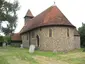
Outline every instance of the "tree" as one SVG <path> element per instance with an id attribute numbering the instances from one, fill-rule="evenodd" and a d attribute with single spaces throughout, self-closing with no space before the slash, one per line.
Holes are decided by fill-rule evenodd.
<path id="1" fill-rule="evenodd" d="M 0 13 L 2 13 L 2 16 L 0 16 L 1 19 L 0 20 L 2 22 L 8 21 L 6 22 L 10 23 L 6 25 L 8 26 L 4 28 L 5 27 L 1 26 L 2 28 L 2 33 L 3 31 L 5 35 L 12 33 L 15 29 L 16 28 L 17 16 L 16 12 L 19 10 L 19 6 L 18 1 L 15 1 L 12 3 L 5 1 L 4 1 L 2 5 L 4 6 L 0 7 L 2 8 L 0 9 L 4 11 Z M 8 32 L 7 33 L 7 31 L 8 31 Z"/>
<path id="2" fill-rule="evenodd" d="M 4 19 L 3 7 L 4 1 L 5 0 L 0 0 L 0 30 L 1 28 L 1 24 Z"/>
<path id="3" fill-rule="evenodd" d="M 0 43 L 3 42 L 4 42 L 4 40 L 3 36 L 0 36 Z"/>
<path id="4" fill-rule="evenodd" d="M 6 20 L 4 18 L 3 8 L 4 0 L 0 0 L 0 24 L 2 20 Z"/>
<path id="5" fill-rule="evenodd" d="M 4 42 L 8 44 L 11 42 L 11 37 L 9 36 L 4 36 L 3 39 L 4 37 Z"/>
<path id="6" fill-rule="evenodd" d="M 81 46 L 81 47 L 85 47 L 85 24 L 83 23 L 82 22 L 82 26 L 78 28 L 78 30 L 80 34 Z"/>
<path id="7" fill-rule="evenodd" d="M 0 46 L 2 46 L 2 45 L 4 41 L 4 40 L 3 36 L 0 36 Z"/>

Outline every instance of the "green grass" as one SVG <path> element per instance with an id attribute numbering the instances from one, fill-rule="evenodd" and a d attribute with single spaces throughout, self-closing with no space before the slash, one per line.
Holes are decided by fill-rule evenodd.
<path id="1" fill-rule="evenodd" d="M 23 49 L 12 47 L 4 47 L 6 48 L 0 47 L 0 64 L 50 64 L 48 63 L 55 64 L 85 64 L 85 52 L 82 52 L 83 49 L 78 49 L 71 51 L 67 53 L 59 52 L 55 52 L 57 53 L 50 52 L 36 51 L 32 54 L 31 55 L 28 51 L 28 49 Z"/>

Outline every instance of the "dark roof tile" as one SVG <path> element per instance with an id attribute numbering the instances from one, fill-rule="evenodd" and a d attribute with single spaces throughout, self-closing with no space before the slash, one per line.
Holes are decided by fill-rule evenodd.
<path id="1" fill-rule="evenodd" d="M 21 37 L 19 33 L 14 33 L 13 35 L 12 33 L 11 40 L 16 41 L 21 41 Z"/>

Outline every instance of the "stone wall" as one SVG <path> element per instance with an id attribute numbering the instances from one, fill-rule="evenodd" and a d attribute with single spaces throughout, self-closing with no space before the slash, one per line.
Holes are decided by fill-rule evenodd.
<path id="1" fill-rule="evenodd" d="M 38 34 L 39 38 L 39 48 L 40 50 L 49 51 L 67 51 L 71 50 L 75 48 L 75 47 L 74 43 L 75 45 L 74 38 L 74 28 L 68 27 L 59 27 L 55 26 L 57 27 L 51 26 L 53 27 L 46 27 L 38 28 L 29 32 L 22 35 L 22 40 L 24 47 L 29 47 L 29 43 L 32 44 L 36 45 L 37 47 L 37 39 L 36 37 Z M 49 29 L 52 29 L 52 37 L 49 37 Z M 69 30 L 68 33 L 69 31 L 69 35 L 68 37 L 67 30 Z M 28 34 L 29 37 L 27 41 L 27 38 L 26 38 Z M 34 37 L 32 37 L 32 33 L 34 33 Z M 76 44 L 81 45 L 79 43 Z"/>
<path id="2" fill-rule="evenodd" d="M 57 51 L 61 51 L 68 50 L 72 50 L 74 47 L 73 42 L 74 44 L 74 38 L 73 34 L 74 36 L 74 32 L 73 28 L 68 28 L 69 30 L 69 38 L 67 35 L 67 27 L 49 27 L 45 28 L 42 28 L 42 30 L 40 34 L 40 40 L 41 38 L 40 45 L 40 50 L 49 50 L 54 51 L 52 50 Z M 52 29 L 52 37 L 49 37 L 49 29 Z"/>
<path id="3" fill-rule="evenodd" d="M 29 48 L 29 37 L 28 38 L 27 40 L 27 35 L 29 36 L 29 33 L 27 33 L 25 34 L 24 34 L 21 36 L 22 40 L 23 47 Z"/>
<path id="4" fill-rule="evenodd" d="M 75 36 L 74 39 L 75 44 L 75 48 L 80 48 L 80 36 Z"/>

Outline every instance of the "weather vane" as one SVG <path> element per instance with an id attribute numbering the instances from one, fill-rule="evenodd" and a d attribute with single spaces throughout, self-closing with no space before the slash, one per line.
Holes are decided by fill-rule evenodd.
<path id="1" fill-rule="evenodd" d="M 55 2 L 54 0 L 54 4 L 55 6 Z"/>
<path id="2" fill-rule="evenodd" d="M 56 3 L 54 0 L 54 7 Z"/>

